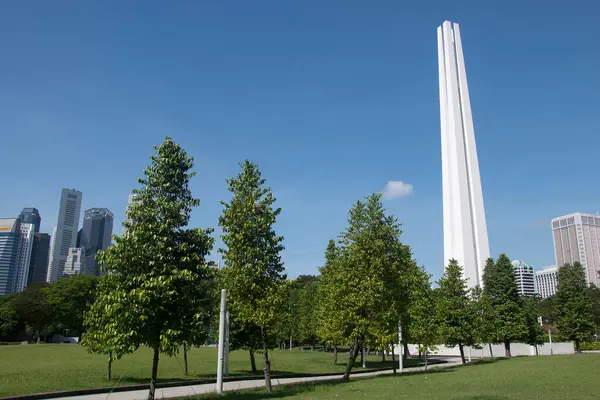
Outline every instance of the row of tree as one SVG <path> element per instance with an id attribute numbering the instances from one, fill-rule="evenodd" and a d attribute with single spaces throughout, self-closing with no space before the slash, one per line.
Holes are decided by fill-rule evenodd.
<path id="1" fill-rule="evenodd" d="M 83 316 L 86 309 L 93 300 L 94 293 L 98 278 L 93 276 L 76 276 L 71 279 L 63 279 L 51 284 L 41 283 L 30 284 L 24 291 L 13 295 L 0 296 L 0 341 L 34 340 L 38 342 L 45 341 L 55 333 L 73 336 L 79 336 L 83 329 Z"/>

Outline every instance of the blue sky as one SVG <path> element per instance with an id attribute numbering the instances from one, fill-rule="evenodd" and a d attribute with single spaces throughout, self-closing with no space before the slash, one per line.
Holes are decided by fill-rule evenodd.
<path id="1" fill-rule="evenodd" d="M 550 218 L 572 212 L 600 212 L 597 156 L 600 143 L 600 23 L 600 1 L 318 1 L 36 1 L 2 2 L 0 8 L 0 151 L 2 155 L 0 217 L 16 216 L 24 206 L 36 206 L 42 214 L 42 231 L 50 232 L 56 221 L 61 187 L 74 187 L 83 192 L 83 208 L 106 207 L 114 211 L 117 224 L 122 221 L 129 191 L 134 188 L 153 148 L 169 134 L 197 159 L 192 191 L 203 202 L 191 219 L 194 226 L 215 227 L 221 208 L 218 201 L 229 197 L 224 179 L 238 173 L 238 162 L 248 158 L 258 163 L 283 210 L 277 229 L 286 238 L 284 259 L 290 276 L 317 272 L 327 241 L 344 229 L 350 204 L 370 193 L 382 191 L 390 179 L 413 185 L 412 195 L 386 200 L 385 206 L 403 222 L 403 238 L 418 259 L 437 279 L 443 270 L 442 203 L 436 28 L 445 18 L 460 23 L 469 82 L 492 255 L 503 252 L 538 267 L 554 263 Z"/>

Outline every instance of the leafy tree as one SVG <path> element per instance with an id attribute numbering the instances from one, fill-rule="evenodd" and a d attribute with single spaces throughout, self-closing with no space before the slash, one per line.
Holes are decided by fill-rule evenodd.
<path id="1" fill-rule="evenodd" d="M 589 338 L 594 331 L 594 324 L 592 310 L 592 303 L 587 292 L 585 271 L 579 262 L 575 262 L 573 265 L 567 264 L 559 268 L 557 279 L 556 305 L 557 317 L 557 327 L 561 336 L 574 341 L 577 354 L 581 352 L 581 342 Z"/>
<path id="2" fill-rule="evenodd" d="M 292 287 L 293 283 L 288 288 L 282 306 L 277 311 L 274 325 L 272 329 L 273 333 L 281 347 L 284 348 L 289 345 L 290 351 L 292 348 L 294 339 L 297 341 L 300 335 L 299 332 L 299 310 L 298 305 L 299 299 L 299 291 Z"/>
<path id="3" fill-rule="evenodd" d="M 318 336 L 323 343 L 333 347 L 333 356 L 332 361 L 333 365 L 337 365 L 338 346 L 345 344 L 347 335 L 346 331 L 348 326 L 344 315 L 344 311 L 339 301 L 344 280 L 342 266 L 339 253 L 340 249 L 336 245 L 335 240 L 329 240 L 325 255 L 325 263 L 320 269 L 320 284 L 318 288 L 317 332 Z"/>
<path id="4" fill-rule="evenodd" d="M 339 285 L 336 294 L 338 311 L 347 327 L 344 331 L 345 341 L 351 345 L 348 361 L 343 379 L 348 379 L 359 350 L 364 347 L 368 340 L 376 335 L 382 336 L 383 330 L 382 320 L 387 320 L 380 315 L 394 300 L 393 288 L 398 286 L 396 278 L 404 260 L 398 258 L 399 238 L 401 232 L 399 222 L 392 216 L 387 216 L 381 202 L 381 194 L 374 194 L 367 197 L 364 202 L 359 201 L 350 209 L 348 227 L 341 237 L 332 278 L 323 277 L 324 282 L 331 279 Z M 398 313 L 394 310 L 391 314 L 395 319 L 395 329 L 397 333 Z M 337 331 L 338 321 L 334 319 Z M 328 273 L 326 269 L 321 274 Z"/>
<path id="5" fill-rule="evenodd" d="M 84 325 L 86 329 L 81 342 L 91 353 L 104 354 L 108 356 L 107 375 L 107 380 L 112 379 L 112 362 L 119 359 L 124 355 L 135 351 L 139 346 L 140 339 L 137 337 L 136 322 L 133 318 L 134 316 L 128 309 L 130 303 L 125 301 L 129 298 L 119 283 L 120 275 L 117 271 L 103 276 L 98 281 L 94 301 L 84 315 Z"/>
<path id="6" fill-rule="evenodd" d="M 511 357 L 510 348 L 510 343 L 519 340 L 525 336 L 527 332 L 523 312 L 522 303 L 518 291 L 513 267 L 511 261 L 505 254 L 501 254 L 495 263 L 490 262 L 486 263 L 483 279 L 484 284 L 483 293 L 491 307 L 494 323 L 490 326 L 494 329 L 490 333 L 490 342 L 495 343 L 504 343 L 506 357 Z"/>
<path id="7" fill-rule="evenodd" d="M 33 335 L 39 344 L 42 335 L 46 336 L 52 332 L 53 314 L 52 306 L 48 302 L 42 290 L 49 285 L 45 283 L 32 283 L 26 287 L 24 291 L 16 295 L 14 299 L 14 304 L 19 320 L 24 321 L 27 332 Z"/>
<path id="8" fill-rule="evenodd" d="M 494 329 L 494 312 L 488 297 L 484 295 L 482 287 L 478 285 L 471 290 L 471 305 L 474 319 L 473 322 L 473 336 L 476 343 L 488 343 L 491 358 L 495 357 L 493 356 L 492 344 Z"/>
<path id="9" fill-rule="evenodd" d="M 524 296 L 522 299 L 525 321 L 526 330 L 526 334 L 523 338 L 523 341 L 528 344 L 535 347 L 537 355 L 538 351 L 537 346 L 543 344 L 545 340 L 545 333 L 539 322 L 539 305 L 540 299 L 536 297 Z"/>
<path id="10" fill-rule="evenodd" d="M 298 289 L 298 301 L 297 305 L 299 317 L 298 321 L 297 321 L 299 329 L 299 339 L 302 344 L 306 343 L 310 343 L 313 349 L 317 335 L 316 331 L 317 319 L 317 307 L 318 297 L 317 299 L 318 284 L 316 280 L 306 283 L 302 288 Z"/>
<path id="11" fill-rule="evenodd" d="M 15 301 L 16 295 L 5 295 L 0 297 L 0 339 L 12 340 L 17 335 L 18 331 L 22 326 L 22 322 L 19 318 L 16 307 Z"/>
<path id="12" fill-rule="evenodd" d="M 74 333 L 77 332 L 81 333 L 83 325 L 84 314 L 89 304 L 93 303 L 94 293 L 98 278 L 94 276 L 76 275 L 68 279 L 61 279 L 43 288 L 42 291 L 48 303 L 54 311 L 53 322 L 59 324 L 62 329 L 68 330 Z"/>
<path id="13" fill-rule="evenodd" d="M 437 317 L 440 324 L 440 331 L 441 337 L 445 344 L 452 347 L 458 345 L 460 352 L 462 363 L 466 365 L 463 346 L 466 345 L 471 346 L 475 344 L 474 330 L 475 314 L 469 296 L 469 292 L 466 279 L 463 278 L 463 269 L 456 260 L 452 259 L 447 266 L 443 275 L 439 282 L 439 295 L 436 302 Z"/>
<path id="14" fill-rule="evenodd" d="M 596 326 L 596 334 L 600 333 L 600 288 L 593 284 L 590 284 L 586 290 L 589 297 L 592 303 L 592 313 L 594 322 Z"/>
<path id="15" fill-rule="evenodd" d="M 436 314 L 436 308 L 433 291 L 430 285 L 430 275 L 422 268 L 418 268 L 418 275 L 413 277 L 414 281 L 411 286 L 411 290 L 409 308 L 409 313 L 411 316 L 409 327 L 411 340 L 412 339 L 422 346 L 425 362 L 425 368 L 427 368 L 428 356 L 429 349 L 438 341 L 440 332 L 439 325 Z"/>
<path id="16" fill-rule="evenodd" d="M 114 321 L 118 325 L 116 331 L 121 332 L 126 328 L 133 328 L 128 347 L 148 346 L 153 349 L 152 372 L 148 399 L 154 399 L 160 352 L 173 356 L 188 339 L 191 331 L 200 332 L 206 330 L 203 309 L 207 286 L 204 282 L 213 278 L 205 259 L 212 247 L 214 239 L 209 236 L 212 229 L 187 229 L 193 207 L 199 206 L 199 200 L 192 197 L 188 182 L 196 174 L 190 171 L 193 166 L 193 161 L 180 146 L 167 137 L 162 145 L 155 147 L 157 153 L 151 156 L 151 163 L 144 172 L 145 177 L 137 180 L 143 186 L 135 192 L 138 201 L 132 205 L 128 213 L 133 222 L 125 222 L 126 233 L 121 237 L 115 236 L 116 245 L 108 248 L 101 256 L 101 262 L 111 279 L 112 295 L 104 297 L 100 301 L 124 303 L 122 315 Z"/>
<path id="17" fill-rule="evenodd" d="M 264 186 L 265 182 L 256 164 L 247 160 L 241 164 L 241 174 L 227 181 L 233 197 L 229 203 L 221 202 L 225 208 L 219 219 L 219 224 L 223 229 L 222 238 L 226 248 L 218 250 L 223 254 L 225 266 L 222 271 L 223 280 L 228 291 L 230 309 L 244 323 L 260 326 L 263 348 L 265 385 L 268 392 L 272 392 L 267 338 L 269 329 L 273 329 L 277 310 L 282 306 L 287 288 L 284 268 L 280 254 L 283 249 L 283 237 L 277 235 L 273 228 L 281 209 L 274 208 L 275 198 L 270 188 Z"/>

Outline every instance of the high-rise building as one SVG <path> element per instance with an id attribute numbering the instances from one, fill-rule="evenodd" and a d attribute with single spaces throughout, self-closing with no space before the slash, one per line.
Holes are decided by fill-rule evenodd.
<path id="1" fill-rule="evenodd" d="M 536 294 L 534 269 L 523 261 L 519 260 L 513 260 L 512 263 L 519 293 L 522 296 L 535 296 Z"/>
<path id="2" fill-rule="evenodd" d="M 34 233 L 39 233 L 41 224 L 41 217 L 39 212 L 36 208 L 28 207 L 29 208 L 24 208 L 19 216 L 21 223 L 29 223 L 34 225 Z"/>
<path id="3" fill-rule="evenodd" d="M 442 163 L 443 201 L 444 249 L 445 265 L 451 259 L 457 260 L 464 268 L 464 274 L 470 288 L 482 283 L 483 269 L 486 261 L 490 254 L 478 160 L 461 38 L 458 24 L 445 21 L 437 30 L 438 46 Z"/>
<path id="4" fill-rule="evenodd" d="M 29 274 L 28 275 L 27 284 L 41 282 L 46 282 L 50 245 L 50 235 L 46 233 L 35 233 L 32 251 Z"/>
<path id="5" fill-rule="evenodd" d="M 130 224 L 134 223 L 130 216 L 130 210 L 133 204 L 137 203 L 139 202 L 137 194 L 130 194 L 128 197 L 128 202 L 124 223 Z M 127 232 L 126 231 L 126 227 L 123 228 L 123 233 Z"/>
<path id="6" fill-rule="evenodd" d="M 553 240 L 555 253 L 556 265 L 558 267 L 576 262 L 580 262 L 584 267 L 588 283 L 600 284 L 600 215 L 575 213 L 552 219 Z"/>
<path id="7" fill-rule="evenodd" d="M 557 280 L 558 268 L 554 266 L 549 266 L 551 267 L 546 267 L 540 270 L 536 271 L 536 282 L 538 293 L 541 298 L 547 298 L 556 294 L 557 288 Z"/>
<path id="8" fill-rule="evenodd" d="M 14 268 L 12 284 L 12 293 L 18 293 L 24 290 L 27 284 L 30 265 L 35 234 L 35 225 L 32 223 L 20 223 L 20 238 L 17 253 L 18 251 L 18 258 Z"/>
<path id="9" fill-rule="evenodd" d="M 82 198 L 82 193 L 74 189 L 62 189 L 57 225 L 53 234 L 51 252 L 48 266 L 47 281 L 53 282 L 63 277 L 64 268 L 70 247 L 76 247 L 77 236 Z"/>
<path id="10" fill-rule="evenodd" d="M 79 275 L 92 275 L 87 269 L 85 257 L 85 253 L 83 248 L 69 248 L 68 253 L 67 259 L 65 263 L 64 274 L 68 276 Z"/>
<path id="11" fill-rule="evenodd" d="M 5 218 L 0 220 L 0 295 L 11 294 L 13 290 L 14 274 L 19 256 L 19 245 L 21 233 L 20 230 L 20 218 Z"/>
<path id="12" fill-rule="evenodd" d="M 77 246 L 85 249 L 85 264 L 87 269 L 87 273 L 93 275 L 100 275 L 100 270 L 97 261 L 95 257 L 99 250 L 105 250 L 110 246 L 113 227 L 113 221 L 114 217 L 112 212 L 105 208 L 92 208 L 85 211 L 83 226 L 78 235 Z"/>

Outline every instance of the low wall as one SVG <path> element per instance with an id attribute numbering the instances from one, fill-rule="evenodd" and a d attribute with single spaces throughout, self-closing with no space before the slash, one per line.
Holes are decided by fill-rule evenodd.
<path id="1" fill-rule="evenodd" d="M 469 352 L 471 358 L 480 358 L 501 357 L 505 355 L 504 344 L 491 344 L 492 354 L 490 354 L 490 347 L 487 343 L 479 348 L 464 346 L 465 357 L 469 357 Z M 575 354 L 573 342 L 558 342 L 552 344 L 552 349 L 549 343 L 537 346 L 539 355 L 562 354 Z M 535 347 L 522 343 L 511 343 L 510 347 L 512 356 L 523 356 L 536 355 L 536 351 Z M 460 352 L 458 346 L 453 347 L 449 347 L 442 345 L 437 345 L 435 350 L 431 354 L 445 356 L 460 356 Z M 408 344 L 409 353 L 412 355 L 418 354 L 418 345 Z M 395 354 L 399 354 L 400 346 L 395 345 Z"/>

